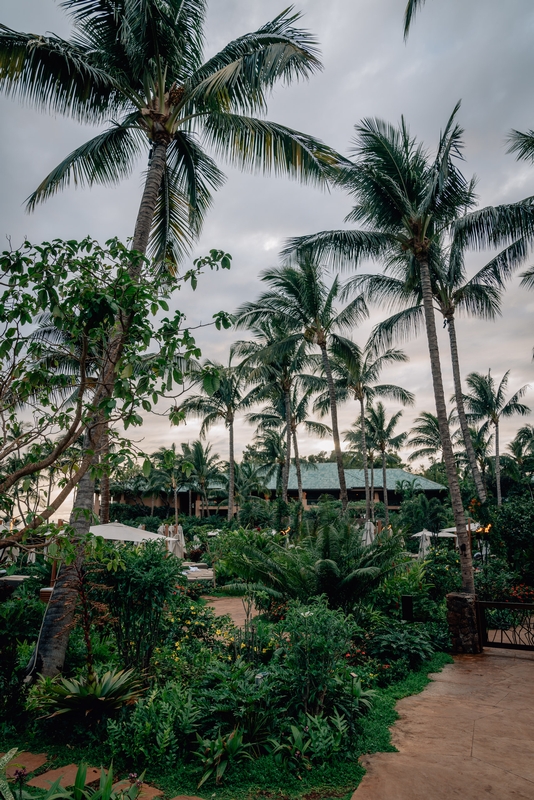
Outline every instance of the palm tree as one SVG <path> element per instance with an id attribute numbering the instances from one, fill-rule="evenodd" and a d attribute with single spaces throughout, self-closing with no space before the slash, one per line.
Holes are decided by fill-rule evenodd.
<path id="1" fill-rule="evenodd" d="M 179 519 L 178 508 L 178 491 L 181 485 L 185 485 L 185 479 L 183 467 L 183 454 L 177 452 L 176 444 L 174 443 L 168 448 L 162 447 L 152 455 L 152 461 L 156 465 L 157 471 L 161 476 L 165 476 L 167 484 L 172 488 L 174 503 L 175 526 L 177 527 Z"/>
<path id="2" fill-rule="evenodd" d="M 534 425 L 528 424 L 518 430 L 513 440 L 509 443 L 508 448 L 514 461 L 522 483 L 527 485 L 532 498 L 532 475 L 534 472 Z"/>
<path id="3" fill-rule="evenodd" d="M 471 390 L 470 394 L 464 395 L 464 401 L 469 412 L 469 418 L 474 422 L 483 422 L 482 428 L 493 425 L 495 437 L 495 467 L 498 507 L 502 504 L 500 472 L 500 448 L 499 427 L 501 418 L 508 418 L 515 415 L 523 416 L 530 413 L 530 408 L 524 404 L 519 402 L 528 389 L 528 385 L 521 387 L 507 402 L 505 394 L 508 385 L 509 369 L 505 374 L 497 386 L 489 369 L 487 375 L 473 372 L 468 375 L 466 383 Z"/>
<path id="4" fill-rule="evenodd" d="M 210 444 L 203 445 L 200 440 L 196 440 L 191 444 L 182 442 L 182 467 L 187 479 L 187 484 L 201 495 L 201 516 L 209 516 L 209 503 L 210 491 L 214 485 L 221 482 L 222 476 L 222 465 L 218 454 L 212 454 Z"/>
<path id="5" fill-rule="evenodd" d="M 445 252 L 433 253 L 436 257 L 431 263 L 431 282 L 435 309 L 440 313 L 448 330 L 454 385 L 454 396 L 458 417 L 470 468 L 480 501 L 485 503 L 486 495 L 473 448 L 464 406 L 455 319 L 457 312 L 493 320 L 500 314 L 504 282 L 527 256 L 529 252 L 528 242 L 520 227 L 515 231 L 509 230 L 514 241 L 494 257 L 471 278 L 466 280 L 465 269 L 465 249 L 460 230 L 457 237 L 453 234 L 451 243 Z M 363 291 L 367 301 L 376 300 L 389 306 L 397 306 L 401 309 L 375 327 L 373 336 L 382 345 L 390 345 L 395 338 L 402 339 L 418 333 L 424 322 L 423 302 L 420 279 L 413 259 L 406 258 L 404 263 L 400 262 L 391 265 L 396 275 L 373 274 L 357 276 L 351 283 L 359 291 Z"/>
<path id="6" fill-rule="evenodd" d="M 297 435 L 299 426 L 303 425 L 308 433 L 323 439 L 331 434 L 331 430 L 327 425 L 308 418 L 312 392 L 310 391 L 299 392 L 299 387 L 294 386 L 291 394 L 290 403 L 291 414 L 290 419 L 290 435 L 293 447 L 299 502 L 303 503 L 303 491 L 301 462 Z M 283 429 L 287 423 L 285 413 L 285 401 L 279 394 L 277 403 L 273 402 L 259 411 L 247 415 L 247 421 L 258 426 L 258 431 Z M 283 498 L 287 503 L 287 481 L 283 487 Z M 286 474 L 289 478 L 289 469 L 284 469 L 284 482 Z M 286 451 L 287 449 L 287 434 L 286 436 Z"/>
<path id="7" fill-rule="evenodd" d="M 249 395 L 250 403 L 270 399 L 280 412 L 285 423 L 286 443 L 285 448 L 287 456 L 285 460 L 282 478 L 282 498 L 286 503 L 288 499 L 288 487 L 294 412 L 292 410 L 293 394 L 297 383 L 310 380 L 301 373 L 309 362 L 306 342 L 299 338 L 292 321 L 279 317 L 261 320 L 254 324 L 250 324 L 248 319 L 240 316 L 238 311 L 236 323 L 238 327 L 247 326 L 254 335 L 253 341 L 239 341 L 232 346 L 232 353 L 244 357 L 242 364 L 248 375 L 248 382 L 255 385 Z M 298 445 L 293 437 L 296 456 L 298 461 Z M 255 423 L 254 417 L 248 420 Z"/>
<path id="8" fill-rule="evenodd" d="M 234 491 L 235 503 L 237 510 L 239 519 L 241 506 L 254 496 L 259 497 L 265 495 L 268 491 L 265 485 L 265 481 L 262 468 L 259 464 L 248 461 L 244 461 L 235 464 L 235 476 Z M 228 489 L 228 478 L 224 481 Z"/>
<path id="9" fill-rule="evenodd" d="M 318 262 L 304 256 L 295 266 L 286 265 L 264 271 L 260 279 L 270 287 L 257 301 L 243 304 L 237 312 L 240 319 L 255 324 L 273 318 L 289 319 L 299 332 L 288 337 L 288 341 L 304 341 L 310 346 L 319 346 L 322 366 L 327 381 L 334 444 L 340 487 L 340 497 L 343 509 L 347 506 L 347 492 L 340 441 L 337 413 L 337 403 L 331 365 L 328 352 L 332 344 L 340 339 L 338 332 L 351 329 L 368 315 L 367 306 L 359 295 L 338 313 L 335 304 L 341 297 L 342 288 L 337 275 L 328 289 Z"/>
<path id="10" fill-rule="evenodd" d="M 188 414 L 192 414 L 203 418 L 200 434 L 202 439 L 211 427 L 219 421 L 223 422 L 229 433 L 229 473 L 228 496 L 228 521 L 232 520 L 234 513 L 234 481 L 235 463 L 234 440 L 234 428 L 236 415 L 251 405 L 251 398 L 244 394 L 244 374 L 240 368 L 231 366 L 231 356 L 227 366 L 208 360 L 204 363 L 203 370 L 198 372 L 197 376 L 193 375 L 193 380 L 202 387 L 202 393 L 188 397 L 181 405 L 180 410 Z"/>
<path id="11" fill-rule="evenodd" d="M 205 144 L 232 163 L 246 169 L 281 172 L 304 181 L 322 184 L 337 156 L 323 144 L 306 135 L 253 116 L 266 110 L 268 94 L 277 82 L 306 78 L 321 67 L 314 37 L 296 26 L 301 16 L 287 10 L 257 30 L 236 39 L 204 62 L 204 29 L 207 0 L 146 0 L 142 5 L 128 0 L 67 0 L 63 3 L 73 19 L 74 31 L 72 39 L 21 33 L 0 25 L 0 84 L 7 93 L 30 100 L 38 106 L 94 125 L 117 118 L 107 129 L 73 151 L 45 178 L 27 202 L 30 209 L 71 183 L 82 185 L 115 185 L 131 172 L 140 154 L 149 149 L 149 163 L 133 238 L 133 249 L 145 254 L 151 236 L 150 255 L 179 263 L 201 231 L 204 216 L 212 201 L 212 191 L 220 187 L 225 177 L 198 139 L 201 133 Z"/>
<path id="12" fill-rule="evenodd" d="M 163 471 L 152 469 L 149 476 L 145 478 L 142 493 L 144 497 L 150 498 L 151 502 L 151 507 L 150 516 L 154 515 L 155 501 L 168 488 L 168 476 Z"/>
<path id="13" fill-rule="evenodd" d="M 366 420 L 369 431 L 381 455 L 382 465 L 383 493 L 383 499 L 385 507 L 385 521 L 386 527 L 389 523 L 388 495 L 387 486 L 387 459 L 388 451 L 392 450 L 396 451 L 403 445 L 407 437 L 407 433 L 403 432 L 395 435 L 394 431 L 402 415 L 402 411 L 398 411 L 387 421 L 386 411 L 382 402 L 378 402 L 376 406 L 368 405 Z"/>
<path id="14" fill-rule="evenodd" d="M 290 240 L 285 251 L 288 257 L 301 258 L 305 254 L 316 259 L 326 259 L 335 266 L 358 265 L 365 258 L 379 259 L 386 267 L 407 258 L 413 259 L 420 281 L 436 408 L 456 528 L 459 533 L 463 590 L 474 593 L 474 586 L 470 544 L 466 529 L 463 505 L 447 419 L 447 414 L 433 304 L 431 265 L 442 248 L 444 239 L 452 234 L 463 248 L 471 247 L 480 249 L 506 246 L 510 240 L 510 233 L 521 225 L 524 233 L 531 236 L 534 229 L 534 214 L 529 204 L 487 208 L 465 213 L 475 205 L 474 183 L 466 180 L 455 163 L 462 154 L 462 129 L 455 121 L 457 106 L 442 133 L 435 157 L 431 159 L 427 151 L 410 135 L 404 119 L 398 129 L 379 120 L 367 119 L 357 126 L 354 164 L 339 169 L 339 183 L 356 196 L 357 204 L 348 219 L 364 224 L 363 229 L 327 231 Z"/>
<path id="15" fill-rule="evenodd" d="M 423 411 L 414 421 L 414 424 L 410 431 L 410 437 L 407 442 L 407 447 L 416 447 L 417 449 L 408 457 L 408 461 L 412 462 L 422 458 L 429 458 L 432 462 L 436 461 L 438 456 L 440 461 L 444 462 L 443 449 L 438 420 L 436 416 L 430 412 Z M 455 421 L 454 413 L 452 410 L 448 417 L 448 425 L 450 430 Z M 454 442 L 458 438 L 456 432 L 451 435 L 451 441 Z"/>
<path id="16" fill-rule="evenodd" d="M 286 439 L 278 430 L 269 429 L 262 433 L 256 436 L 254 441 L 255 457 L 261 469 L 260 472 L 262 479 L 267 483 L 272 477 L 276 478 L 277 495 L 282 497 L 282 488 L 284 471 L 287 460 Z"/>
<path id="17" fill-rule="evenodd" d="M 377 384 L 382 371 L 386 366 L 397 363 L 405 363 L 408 359 L 404 352 L 398 349 L 390 348 L 379 354 L 370 340 L 363 348 L 354 342 L 338 336 L 330 348 L 336 402 L 340 403 L 352 398 L 358 402 L 360 409 L 361 454 L 367 454 L 365 410 L 368 404 L 376 397 L 390 398 L 402 403 L 412 405 L 415 399 L 413 394 L 399 386 L 391 384 Z M 366 519 L 370 520 L 371 510 L 371 498 L 367 460 L 364 456 L 364 475 L 366 506 Z M 328 407 L 330 402 L 330 394 L 325 392 L 316 399 L 315 408 L 323 414 Z"/>

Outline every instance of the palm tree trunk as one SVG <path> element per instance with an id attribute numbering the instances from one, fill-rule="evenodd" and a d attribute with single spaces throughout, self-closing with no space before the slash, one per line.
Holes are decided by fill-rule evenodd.
<path id="1" fill-rule="evenodd" d="M 333 439 L 337 465 L 340 488 L 340 496 L 343 511 L 347 509 L 348 498 L 346 484 L 344 467 L 340 442 L 337 412 L 337 404 L 332 373 L 325 343 L 320 344 L 323 364 L 329 392 Z"/>
<path id="2" fill-rule="evenodd" d="M 462 584 L 463 591 L 470 594 L 475 593 L 470 538 L 466 529 L 466 522 L 448 423 L 440 360 L 439 349 L 434 312 L 429 263 L 422 257 L 419 262 L 426 328 L 436 409 L 451 500 L 456 529 L 459 543 Z"/>
<path id="3" fill-rule="evenodd" d="M 375 517 L 375 501 L 374 496 L 375 492 L 374 475 L 374 452 L 371 459 L 370 473 L 371 477 L 370 484 L 370 507 L 371 519 L 374 523 Z"/>
<path id="4" fill-rule="evenodd" d="M 103 525 L 110 522 L 110 483 L 109 474 L 106 470 L 102 476 L 100 483 L 100 498 L 101 502 L 100 513 L 100 520 Z M 101 459 L 109 454 L 109 424 L 106 420 L 101 441 Z"/>
<path id="5" fill-rule="evenodd" d="M 293 444 L 295 462 L 297 481 L 299 502 L 302 504 L 303 502 L 303 495 L 302 476 L 300 459 L 298 447 L 296 425 L 294 425 L 292 430 Z"/>
<path id="6" fill-rule="evenodd" d="M 495 472 L 496 478 L 497 500 L 497 505 L 502 506 L 501 484 L 500 465 L 500 453 L 499 430 L 499 425 L 498 420 L 495 424 Z"/>
<path id="7" fill-rule="evenodd" d="M 363 465 L 365 491 L 366 513 L 366 521 L 370 521 L 370 501 L 369 478 L 368 462 L 365 427 L 365 410 L 363 396 L 360 399 L 360 424 L 361 442 Z"/>
<path id="8" fill-rule="evenodd" d="M 286 422 L 286 458 L 283 466 L 282 483 L 282 499 L 286 504 L 288 501 L 288 489 L 291 455 L 291 400 L 289 391 L 285 390 L 284 395 L 285 414 Z"/>
<path id="9" fill-rule="evenodd" d="M 146 178 L 133 236 L 132 249 L 145 255 L 147 249 L 151 227 L 165 169 L 167 144 L 163 142 L 154 142 L 153 151 Z M 137 272 L 141 272 L 141 264 L 139 264 Z"/>
<path id="10" fill-rule="evenodd" d="M 385 509 L 385 526 L 387 527 L 389 524 L 388 496 L 387 481 L 387 467 L 386 469 L 387 460 L 386 453 L 384 449 L 382 452 L 382 467 L 383 489 L 383 498 Z"/>
<path id="11" fill-rule="evenodd" d="M 227 518 L 229 523 L 233 519 L 234 511 L 235 476 L 234 438 L 233 417 L 229 423 L 229 477 L 228 500 L 228 511 Z"/>
<path id="12" fill-rule="evenodd" d="M 477 464 L 476 457 L 467 421 L 463 399 L 457 342 L 456 336 L 454 316 L 447 318 L 451 357 L 457 411 L 465 447 L 472 475 L 480 502 L 485 503 L 487 498 L 485 489 L 479 469 Z"/>

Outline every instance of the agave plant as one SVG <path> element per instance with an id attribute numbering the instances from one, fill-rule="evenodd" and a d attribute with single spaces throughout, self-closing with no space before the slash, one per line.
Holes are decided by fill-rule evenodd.
<path id="1" fill-rule="evenodd" d="M 31 691 L 28 706 L 28 710 L 52 712 L 45 716 L 52 717 L 71 712 L 76 712 L 97 717 L 116 711 L 125 705 L 137 702 L 143 691 L 140 683 L 134 676 L 133 669 L 124 671 L 107 671 L 102 677 L 94 675 L 82 678 L 69 679 L 59 676 L 52 678 L 42 676 Z"/>

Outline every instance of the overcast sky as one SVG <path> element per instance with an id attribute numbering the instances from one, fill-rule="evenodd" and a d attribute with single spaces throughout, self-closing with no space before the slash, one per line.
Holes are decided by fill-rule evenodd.
<path id="1" fill-rule="evenodd" d="M 505 140 L 508 130 L 534 128 L 534 7 L 531 0 L 429 0 L 417 18 L 406 45 L 401 32 L 405 0 L 300 0 L 295 7 L 304 13 L 303 24 L 319 38 L 325 71 L 298 85 L 277 87 L 269 106 L 268 118 L 317 136 L 341 152 L 348 153 L 354 125 L 364 117 L 377 116 L 395 123 L 404 115 L 414 133 L 432 147 L 457 100 L 463 100 L 459 120 L 465 128 L 465 174 L 477 173 L 481 205 L 516 201 L 534 193 L 534 169 L 506 154 Z M 201 279 L 196 293 L 182 289 L 177 298 L 191 325 L 208 320 L 219 309 L 231 311 L 243 300 L 254 298 L 259 291 L 258 272 L 277 263 L 277 253 L 287 237 L 342 226 L 351 201 L 340 191 L 325 193 L 278 178 L 244 175 L 223 165 L 229 179 L 216 198 L 195 254 L 202 254 L 214 246 L 233 254 L 233 269 Z M 131 179 L 117 187 L 76 190 L 71 187 L 28 216 L 23 209 L 24 199 L 65 155 L 98 131 L 64 118 L 45 115 L 5 97 L 0 98 L 1 141 L 0 176 L 2 189 L 0 233 L 17 245 L 26 237 L 35 243 L 55 237 L 81 238 L 88 234 L 102 242 L 115 235 L 125 239 L 132 234 L 145 164 L 141 163 Z M 510 390 L 534 381 L 532 357 L 534 295 L 519 289 L 516 277 L 505 296 L 502 318 L 496 324 L 462 319 L 458 325 L 462 372 L 491 370 L 498 379 L 510 368 Z M 211 0 L 208 17 L 206 55 L 211 55 L 231 39 L 266 22 L 284 9 L 288 0 Z M 69 34 L 69 21 L 53 0 L 4 0 L 0 21 L 13 28 L 36 33 Z M 405 411 L 405 427 L 420 410 L 435 411 L 425 339 L 421 338 L 406 345 L 411 362 L 384 372 L 384 381 L 401 384 L 417 395 L 416 409 Z M 173 428 L 161 417 L 151 417 L 139 433 L 146 450 L 196 438 L 200 424 L 193 420 L 184 427 Z M 198 338 L 205 357 L 224 360 L 236 333 L 205 330 Z M 453 393 L 445 331 L 439 331 L 447 394 Z M 222 458 L 227 456 L 226 434 L 223 427 L 214 429 L 210 438 Z M 331 444 L 303 437 L 299 444 L 304 454 L 331 448 Z M 353 334 L 362 343 L 383 312 L 374 308 L 370 321 Z M 342 431 L 355 420 L 356 408 L 348 403 L 339 411 Z M 238 450 L 251 441 L 253 430 L 240 424 L 237 433 Z M 515 418 L 503 426 L 504 440 L 510 440 L 521 421 Z M 483 263 L 478 255 L 469 263 L 472 271 Z M 526 398 L 534 407 L 534 392 Z"/>

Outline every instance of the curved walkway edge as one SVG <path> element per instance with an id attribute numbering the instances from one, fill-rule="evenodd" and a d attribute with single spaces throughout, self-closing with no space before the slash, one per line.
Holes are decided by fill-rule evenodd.
<path id="1" fill-rule="evenodd" d="M 367 772 L 351 800 L 489 800 L 534 800 L 534 653 L 487 649 L 479 656 L 455 656 L 455 662 L 445 666 L 442 672 L 431 675 L 432 681 L 421 694 L 401 699 L 397 705 L 399 719 L 392 728 L 392 742 L 399 752 L 366 755 L 359 760 Z"/>

